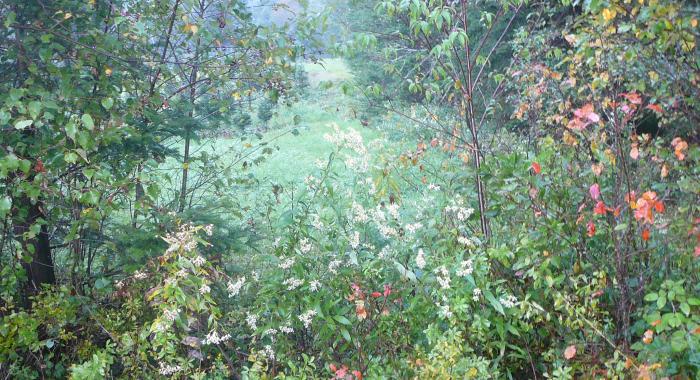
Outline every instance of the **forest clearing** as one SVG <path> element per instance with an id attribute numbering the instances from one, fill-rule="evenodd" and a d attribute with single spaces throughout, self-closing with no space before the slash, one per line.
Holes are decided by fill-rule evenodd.
<path id="1" fill-rule="evenodd" d="M 633 0 L 0 0 L 0 379 L 700 379 L 700 57 L 698 49 L 700 6 L 697 1 Z"/>

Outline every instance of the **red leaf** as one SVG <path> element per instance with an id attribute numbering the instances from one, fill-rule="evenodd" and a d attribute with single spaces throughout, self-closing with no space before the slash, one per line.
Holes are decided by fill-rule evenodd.
<path id="1" fill-rule="evenodd" d="M 590 186 L 589 191 L 591 196 L 593 200 L 598 200 L 600 196 L 600 188 L 598 184 L 594 184 Z"/>
<path id="2" fill-rule="evenodd" d="M 664 112 L 663 111 L 662 107 L 657 104 L 650 104 L 648 105 L 647 105 L 646 109 L 648 109 L 660 114 Z"/>
<path id="3" fill-rule="evenodd" d="M 591 221 L 590 220 L 587 224 L 587 233 L 589 237 L 593 237 L 595 235 L 596 229 L 595 224 Z"/>
<path id="4" fill-rule="evenodd" d="M 644 241 L 648 241 L 650 238 L 650 233 L 649 229 L 645 228 L 642 232 L 641 236 Z"/>
<path id="5" fill-rule="evenodd" d="M 605 215 L 606 213 L 606 207 L 603 201 L 598 201 L 595 206 L 594 209 L 594 213 L 598 215 Z"/>
<path id="6" fill-rule="evenodd" d="M 537 176 L 538 175 L 541 173 L 541 168 L 540 164 L 536 162 L 532 162 L 531 167 L 531 168 Z"/>
<path id="7" fill-rule="evenodd" d="M 391 286 L 387 284 L 384 285 L 384 290 L 383 295 L 386 297 L 388 297 L 392 292 Z"/>
<path id="8" fill-rule="evenodd" d="M 372 291 L 371 296 L 374 298 L 378 298 L 382 296 L 382 293 L 381 293 L 377 291 L 373 292 Z"/>
<path id="9" fill-rule="evenodd" d="M 640 95 L 635 92 L 631 92 L 633 93 L 623 93 L 622 96 L 624 96 L 629 102 L 633 104 L 638 105 L 642 103 L 642 99 Z"/>

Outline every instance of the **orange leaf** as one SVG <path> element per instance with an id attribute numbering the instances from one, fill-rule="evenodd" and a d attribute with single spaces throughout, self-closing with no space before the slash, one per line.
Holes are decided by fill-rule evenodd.
<path id="1" fill-rule="evenodd" d="M 575 345 L 571 345 L 567 347 L 564 352 L 564 357 L 568 360 L 569 360 L 573 359 L 576 355 L 577 351 Z"/>
<path id="2" fill-rule="evenodd" d="M 536 162 L 532 162 L 531 167 L 531 168 L 537 176 L 538 175 L 541 173 L 541 168 L 540 164 Z"/>
<path id="3" fill-rule="evenodd" d="M 648 241 L 650 238 L 650 233 L 649 229 L 645 228 L 642 232 L 641 236 L 644 241 Z"/>

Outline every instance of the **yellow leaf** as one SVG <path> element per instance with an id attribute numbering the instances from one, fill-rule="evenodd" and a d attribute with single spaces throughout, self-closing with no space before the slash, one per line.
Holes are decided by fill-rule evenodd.
<path id="1" fill-rule="evenodd" d="M 604 18 L 606 22 L 609 22 L 613 20 L 616 16 L 616 12 L 615 10 L 610 8 L 607 8 L 602 11 L 603 18 Z"/>

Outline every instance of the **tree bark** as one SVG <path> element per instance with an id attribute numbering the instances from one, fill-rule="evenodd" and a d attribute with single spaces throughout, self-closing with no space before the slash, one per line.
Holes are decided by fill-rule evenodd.
<path id="1" fill-rule="evenodd" d="M 33 237 L 26 236 L 30 231 L 32 225 L 36 224 L 44 216 L 41 202 L 32 203 L 28 197 L 24 196 L 20 200 L 19 211 L 14 215 L 13 230 L 16 239 L 21 242 L 23 257 L 29 256 L 31 261 L 29 262 L 22 260 L 22 266 L 27 276 L 27 281 L 24 286 L 23 296 L 23 302 L 26 307 L 30 306 L 29 297 L 38 293 L 44 284 L 54 285 L 56 282 L 49 237 L 46 225 L 41 225 L 39 232 Z M 22 214 L 26 211 L 26 215 Z"/>

